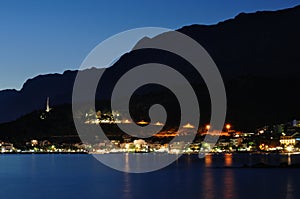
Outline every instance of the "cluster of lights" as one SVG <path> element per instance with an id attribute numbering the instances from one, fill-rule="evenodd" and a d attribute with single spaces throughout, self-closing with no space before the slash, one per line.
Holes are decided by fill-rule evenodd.
<path id="1" fill-rule="evenodd" d="M 231 126 L 230 124 L 226 124 L 225 127 L 228 131 L 230 130 Z M 210 124 L 207 124 L 205 127 L 206 130 L 210 130 L 211 126 Z"/>

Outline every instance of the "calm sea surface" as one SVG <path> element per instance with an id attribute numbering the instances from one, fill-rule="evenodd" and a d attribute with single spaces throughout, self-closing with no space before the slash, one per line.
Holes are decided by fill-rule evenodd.
<path id="1" fill-rule="evenodd" d="M 225 199 L 240 198 L 244 199 L 251 198 L 296 198 L 300 198 L 300 169 L 292 168 L 245 168 L 239 167 L 245 164 L 254 164 L 260 162 L 271 164 L 278 164 L 282 162 L 286 162 L 290 164 L 296 163 L 300 163 L 300 156 L 294 155 L 289 157 L 286 155 L 251 155 L 247 154 L 231 155 L 210 155 L 203 159 L 199 159 L 196 155 L 186 155 L 182 157 L 177 161 L 164 169 L 154 172 L 142 174 L 129 174 L 113 170 L 101 164 L 90 155 L 78 154 L 32 154 L 24 155 L 12 154 L 0 155 L 0 198 L 50 198 L 102 198 L 113 199 L 126 198 L 124 199 L 135 198 L 151 199 L 160 198 L 208 198 L 206 199 L 215 198 Z"/>

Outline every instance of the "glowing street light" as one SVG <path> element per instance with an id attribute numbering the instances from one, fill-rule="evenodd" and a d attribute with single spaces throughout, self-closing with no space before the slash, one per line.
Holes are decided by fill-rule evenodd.
<path id="1" fill-rule="evenodd" d="M 286 151 L 288 152 L 292 152 L 294 150 L 293 146 L 290 145 L 286 147 Z"/>
<path id="2" fill-rule="evenodd" d="M 232 125 L 228 124 L 227 123 L 226 128 L 228 132 L 229 130 L 231 127 L 231 126 Z"/>
<path id="3" fill-rule="evenodd" d="M 208 130 L 212 127 L 210 125 L 206 125 L 206 130 Z"/>

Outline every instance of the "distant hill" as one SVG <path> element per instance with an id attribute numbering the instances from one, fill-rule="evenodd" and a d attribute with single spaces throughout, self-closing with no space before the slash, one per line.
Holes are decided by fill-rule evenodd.
<path id="1" fill-rule="evenodd" d="M 62 143 L 73 142 L 80 142 L 80 141 L 76 132 L 72 116 L 71 105 L 62 105 L 54 107 L 48 114 L 43 110 L 34 111 L 26 115 L 19 118 L 15 121 L 4 123 L 0 125 L 0 136 L 2 141 L 8 141 L 12 142 L 19 147 L 24 146 L 25 142 L 27 142 L 33 139 L 44 140 L 49 140 L 52 142 Z"/>
<path id="2" fill-rule="evenodd" d="M 300 118 L 300 93 L 298 89 L 300 82 L 300 58 L 299 54 L 300 38 L 300 28 L 299 24 L 300 14 L 300 6 L 278 11 L 253 13 L 249 14 L 242 13 L 232 19 L 213 25 L 206 26 L 202 25 L 193 25 L 184 27 L 178 30 L 199 42 L 209 53 L 216 63 L 224 79 L 228 98 L 228 110 L 227 121 L 233 122 L 236 127 L 248 130 L 267 123 L 275 123 Z M 12 90 L 0 91 L 0 122 L 9 122 L 34 111 L 44 109 L 47 97 L 50 97 L 50 104 L 54 106 L 71 103 L 72 88 L 77 71 L 67 71 L 62 74 L 41 75 L 27 81 L 20 91 Z M 201 93 L 204 89 L 203 83 L 188 65 L 177 59 L 173 59 L 172 55 L 153 52 L 146 52 L 134 51 L 124 55 L 111 67 L 107 70 L 103 81 L 107 83 L 107 87 L 98 98 L 104 98 L 108 96 L 118 78 L 133 66 L 152 60 L 156 60 L 172 66 L 188 77 L 201 97 L 206 95 Z M 207 96 L 203 98 L 203 103 L 207 101 Z M 85 72 L 92 72 L 97 69 L 92 69 Z"/>
<path id="3" fill-rule="evenodd" d="M 62 74 L 56 74 L 40 75 L 32 79 L 27 80 L 20 91 L 14 90 L 8 90 L 0 91 L 0 108 L 1 112 L 0 117 L 0 122 L 5 122 L 14 120 L 25 114 L 29 113 L 33 111 L 42 109 L 46 107 L 46 101 L 47 97 L 50 97 L 50 102 L 52 106 L 71 102 L 71 97 L 74 80 L 78 71 L 67 71 Z"/>

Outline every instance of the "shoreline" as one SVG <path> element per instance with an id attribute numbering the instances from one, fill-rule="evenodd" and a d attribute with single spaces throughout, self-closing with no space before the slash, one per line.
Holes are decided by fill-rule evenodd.
<path id="1" fill-rule="evenodd" d="M 83 154 L 98 155 L 117 154 L 160 154 L 179 155 L 200 155 L 198 154 L 205 155 L 232 155 L 239 154 L 258 155 L 300 155 L 300 152 L 287 153 L 285 152 L 226 152 L 220 153 L 202 152 L 182 153 L 178 153 L 158 152 L 143 152 L 145 153 L 139 152 L 109 152 L 105 153 L 89 152 L 43 152 L 36 152 L 26 151 L 22 151 L 20 152 L 0 152 L 0 155 L 9 154 L 55 154 Z"/>

